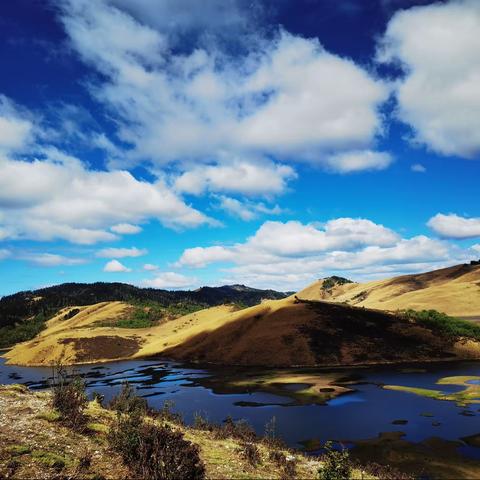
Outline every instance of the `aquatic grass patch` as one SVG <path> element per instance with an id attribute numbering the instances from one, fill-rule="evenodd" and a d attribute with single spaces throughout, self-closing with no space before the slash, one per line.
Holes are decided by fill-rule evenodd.
<path id="1" fill-rule="evenodd" d="M 383 388 L 389 390 L 401 391 L 414 394 L 428 398 L 439 400 L 453 401 L 462 406 L 474 403 L 480 403 L 480 385 L 470 382 L 479 380 L 480 377 L 474 376 L 452 376 L 450 377 L 444 377 L 435 382 L 439 385 L 457 385 L 462 386 L 465 388 L 457 392 L 444 392 L 440 390 L 398 385 L 384 385 Z"/>

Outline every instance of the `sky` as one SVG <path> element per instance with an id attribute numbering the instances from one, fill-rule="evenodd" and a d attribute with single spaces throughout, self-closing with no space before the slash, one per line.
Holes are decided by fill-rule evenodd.
<path id="1" fill-rule="evenodd" d="M 244 284 L 254 287 L 293 291 L 332 274 L 361 281 L 435 269 L 480 258 L 480 2 L 474 0 L 205 0 L 18 0 L 0 3 L 0 296 L 67 282 L 117 281 L 153 288 L 192 289 L 204 285 Z"/>

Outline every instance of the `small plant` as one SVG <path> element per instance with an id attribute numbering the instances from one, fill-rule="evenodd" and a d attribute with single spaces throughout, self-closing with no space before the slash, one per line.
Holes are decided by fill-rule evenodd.
<path id="1" fill-rule="evenodd" d="M 205 478 L 205 468 L 199 456 L 199 451 L 197 446 L 185 440 L 181 432 L 175 431 L 170 427 L 166 425 L 160 426 L 150 423 L 144 422 L 140 429 L 138 456 L 134 466 L 134 471 L 141 475 L 142 478 L 150 480 L 175 480 L 184 479 L 199 480 Z"/>
<path id="2" fill-rule="evenodd" d="M 87 405 L 88 401 L 85 384 L 82 378 L 77 375 L 72 376 L 68 374 L 66 368 L 60 365 L 55 368 L 53 372 L 52 399 L 52 406 L 60 415 L 60 421 L 72 429 L 81 431 L 85 428 L 86 422 L 86 418 L 84 411 Z"/>
<path id="3" fill-rule="evenodd" d="M 122 388 L 119 394 L 112 399 L 109 405 L 111 409 L 116 410 L 117 413 L 130 414 L 136 412 L 143 414 L 145 414 L 147 409 L 147 404 L 146 400 L 140 397 L 135 394 L 135 389 L 126 381 L 122 383 Z"/>
<path id="4" fill-rule="evenodd" d="M 257 439 L 257 435 L 251 426 L 244 420 L 234 421 L 230 415 L 223 421 L 223 425 L 216 429 L 216 433 L 218 438 L 226 438 L 230 437 L 238 439 L 247 442 L 251 442 Z"/>
<path id="5" fill-rule="evenodd" d="M 215 426 L 211 424 L 205 416 L 203 416 L 201 412 L 195 412 L 193 415 L 193 428 L 200 430 L 211 431 L 213 430 Z"/>
<path id="6" fill-rule="evenodd" d="M 205 468 L 200 458 L 198 448 L 184 439 L 182 433 L 174 430 L 167 425 L 159 426 L 150 418 L 146 418 L 147 408 L 145 400 L 135 395 L 134 389 L 127 382 L 117 397 L 111 402 L 111 406 L 117 411 L 117 417 L 110 429 L 107 438 L 112 449 L 121 455 L 125 463 L 132 471 L 134 477 L 151 480 L 176 480 L 186 478 L 194 480 L 203 479 L 205 475 Z M 165 416 L 174 415 L 171 411 L 171 403 L 167 403 L 159 414 L 159 418 L 165 420 Z"/>
<path id="7" fill-rule="evenodd" d="M 352 469 L 348 450 L 343 448 L 339 451 L 334 449 L 333 442 L 329 441 L 325 443 L 324 448 L 325 452 L 322 458 L 324 467 L 319 470 L 319 480 L 349 480 L 350 478 Z"/>
<path id="8" fill-rule="evenodd" d="M 282 452 L 278 450 L 272 450 L 269 455 L 269 460 L 274 463 L 277 467 L 281 469 L 282 473 L 282 478 L 291 479 L 296 477 L 296 461 L 295 457 L 286 455 Z"/>
<path id="9" fill-rule="evenodd" d="M 243 442 L 240 448 L 240 452 L 242 456 L 246 459 L 251 466 L 255 467 L 261 463 L 261 459 L 260 452 L 257 445 L 251 442 Z"/>
<path id="10" fill-rule="evenodd" d="M 158 412 L 158 418 L 162 420 L 168 421 L 179 424 L 183 424 L 183 419 L 181 414 L 173 411 L 175 404 L 173 400 L 167 400 L 163 403 L 162 407 Z"/>

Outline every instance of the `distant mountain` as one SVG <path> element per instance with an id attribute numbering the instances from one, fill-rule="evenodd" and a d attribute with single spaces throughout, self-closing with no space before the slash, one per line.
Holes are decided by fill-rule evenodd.
<path id="1" fill-rule="evenodd" d="M 62 308 L 70 306 L 89 305 L 101 302 L 116 301 L 132 302 L 145 301 L 156 302 L 165 307 L 181 303 L 190 304 L 206 307 L 219 305 L 227 303 L 236 303 L 246 306 L 256 305 L 265 299 L 283 299 L 287 294 L 272 290 L 264 290 L 247 287 L 243 285 L 229 285 L 218 287 L 203 287 L 193 291 L 171 291 L 148 288 L 139 288 L 128 284 L 96 282 L 91 284 L 79 283 L 68 283 L 32 291 L 25 291 L 0 298 L 0 327 L 11 326 L 39 316 L 46 318 L 52 315 Z"/>

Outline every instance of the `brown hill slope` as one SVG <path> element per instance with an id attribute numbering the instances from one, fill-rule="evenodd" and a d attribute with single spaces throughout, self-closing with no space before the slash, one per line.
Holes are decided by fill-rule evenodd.
<path id="1" fill-rule="evenodd" d="M 352 365 L 415 361 L 432 361 L 445 359 L 480 358 L 480 341 L 446 335 L 438 330 L 429 328 L 419 322 L 381 311 L 317 301 L 300 301 L 293 296 L 282 300 L 272 301 L 231 314 L 226 322 L 213 331 L 203 332 L 178 345 L 164 349 L 163 354 L 177 359 L 224 364 L 275 366 L 303 366 Z"/>
<path id="2" fill-rule="evenodd" d="M 270 300 L 242 310 L 230 305 L 208 308 L 146 328 L 121 328 L 117 321 L 125 316 L 132 307 L 123 302 L 106 302 L 85 307 L 76 307 L 79 311 L 70 319 L 68 313 L 72 307 L 63 310 L 47 323 L 47 328 L 31 341 L 18 344 L 5 355 L 9 363 L 28 365 L 45 365 L 60 361 L 66 364 L 87 363 L 161 355 L 179 359 L 230 365 L 296 366 L 345 365 L 450 359 L 480 358 L 480 327 L 456 325 L 446 327 L 441 323 L 427 322 L 384 311 L 411 308 L 418 309 L 433 308 L 464 316 L 480 314 L 480 266 L 462 265 L 432 272 L 361 284 L 346 283 L 324 289 L 321 283 L 316 283 L 294 296 L 279 300 Z M 308 298 L 322 298 L 329 301 L 307 301 Z M 337 302 L 351 302 L 353 306 Z M 379 309 L 364 308 L 372 305 Z"/>
<path id="3" fill-rule="evenodd" d="M 480 265 L 463 264 L 447 268 L 419 274 L 407 275 L 364 283 L 349 283 L 341 285 L 336 285 L 332 288 L 324 288 L 324 281 L 320 280 L 298 293 L 299 298 L 311 300 L 322 300 L 349 303 L 347 304 L 391 311 L 410 309 L 418 310 L 433 309 L 455 316 L 464 317 L 480 317 Z"/>

